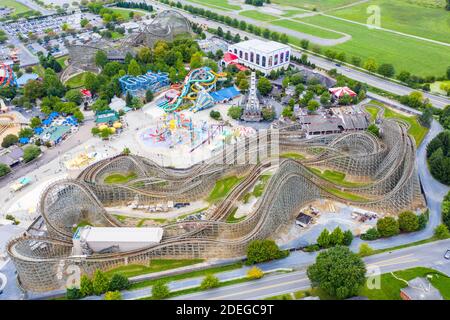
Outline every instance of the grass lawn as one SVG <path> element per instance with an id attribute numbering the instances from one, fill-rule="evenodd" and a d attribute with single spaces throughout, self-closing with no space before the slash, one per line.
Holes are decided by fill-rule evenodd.
<path id="1" fill-rule="evenodd" d="M 88 226 L 92 226 L 92 225 L 89 221 L 85 220 L 83 220 L 79 222 L 76 227 L 73 227 L 72 230 L 74 232 L 80 227 Z"/>
<path id="2" fill-rule="evenodd" d="M 205 276 L 205 275 L 228 271 L 237 269 L 242 267 L 242 263 L 240 262 L 224 266 L 208 268 L 209 269 L 195 271 L 164 277 L 158 279 L 146 280 L 136 283 L 132 284 L 130 289 L 133 290 L 139 289 L 151 286 L 157 281 L 161 280 L 165 282 L 169 282 L 178 280 L 198 277 Z"/>
<path id="3" fill-rule="evenodd" d="M 338 39 L 344 37 L 344 35 L 328 30 L 321 29 L 317 23 L 317 27 L 302 23 L 284 19 L 285 20 L 277 20 L 272 22 L 272 24 L 278 26 L 293 30 L 299 32 L 309 34 L 318 37 L 326 39 Z M 335 29 L 331 28 L 327 27 L 330 29 Z"/>
<path id="4" fill-rule="evenodd" d="M 110 38 L 113 40 L 119 39 L 124 37 L 124 35 L 119 33 L 119 32 L 114 31 L 112 32 L 111 33 L 112 37 Z"/>
<path id="5" fill-rule="evenodd" d="M 246 10 L 248 11 L 243 11 L 238 14 L 240 15 L 257 20 L 262 21 L 272 21 L 278 19 L 278 17 L 268 14 L 264 13 L 254 10 Z"/>
<path id="6" fill-rule="evenodd" d="M 281 4 L 281 5 L 297 7 L 312 10 L 315 8 L 319 10 L 327 10 L 338 7 L 357 2 L 357 0 L 307 0 L 303 1 L 293 0 L 273 0 L 272 2 L 276 4 Z"/>
<path id="7" fill-rule="evenodd" d="M 106 177 L 105 176 L 104 182 L 108 184 L 123 184 L 128 182 L 136 178 L 137 178 L 137 174 L 134 172 L 130 172 L 126 175 L 124 175 L 119 173 L 115 173 L 111 174 Z"/>
<path id="8" fill-rule="evenodd" d="M 110 8 L 113 12 L 118 13 L 121 15 L 124 21 L 128 21 L 131 19 L 129 15 L 131 13 L 129 12 L 134 12 L 134 14 L 138 16 L 142 16 L 144 15 L 143 11 L 139 11 L 135 9 L 131 9 L 127 10 L 123 8 Z M 151 14 L 149 11 L 148 14 Z"/>
<path id="9" fill-rule="evenodd" d="M 419 146 L 428 132 L 428 129 L 420 125 L 416 117 L 417 116 L 410 116 L 401 114 L 385 106 L 385 110 L 384 114 L 385 118 L 393 118 L 400 119 L 406 122 L 410 125 L 410 128 L 408 129 L 408 133 L 414 138 L 417 146 Z"/>
<path id="10" fill-rule="evenodd" d="M 285 153 L 280 155 L 281 158 L 292 158 L 290 159 L 298 160 L 305 159 L 305 155 L 304 157 L 302 154 L 290 152 L 291 153 Z"/>
<path id="11" fill-rule="evenodd" d="M 63 56 L 56 59 L 56 60 L 64 70 L 65 66 L 66 68 L 65 61 L 68 60 L 68 56 Z"/>
<path id="12" fill-rule="evenodd" d="M 238 218 L 235 217 L 235 214 L 238 208 L 234 208 L 232 212 L 227 218 L 226 222 L 229 223 L 236 223 L 241 221 L 245 219 L 245 216 L 242 216 Z"/>
<path id="13" fill-rule="evenodd" d="M 227 196 L 227 195 L 231 190 L 231 189 L 239 183 L 242 179 L 235 176 L 230 176 L 232 177 L 227 177 L 216 182 L 215 186 L 206 200 L 211 203 L 214 203 L 218 201 Z"/>
<path id="14" fill-rule="evenodd" d="M 360 291 L 360 295 L 368 297 L 371 300 L 400 300 L 400 289 L 407 286 L 405 282 L 398 280 L 390 273 L 381 274 L 381 284 L 380 289 L 371 289 L 367 288 L 367 283 Z M 433 276 L 430 280 L 434 287 L 439 290 L 442 295 L 446 300 L 450 300 L 450 278 L 439 272 L 432 269 L 420 267 L 408 269 L 394 272 L 395 276 L 396 276 L 407 281 L 411 280 L 417 277 L 426 277 L 429 275 Z"/>
<path id="15" fill-rule="evenodd" d="M 309 11 L 306 10 L 301 9 L 297 10 L 283 10 L 284 13 L 281 15 L 284 17 L 291 17 L 295 15 L 305 13 Z"/>
<path id="16" fill-rule="evenodd" d="M 379 111 L 380 110 L 376 107 L 370 106 L 366 106 L 368 107 L 365 107 L 365 110 L 369 113 L 371 117 L 371 121 L 373 122 L 375 121 Z"/>
<path id="17" fill-rule="evenodd" d="M 364 185 L 361 183 L 351 182 L 345 180 L 346 174 L 342 172 L 332 170 L 328 170 L 322 171 L 316 168 L 310 167 L 311 168 L 307 168 L 320 177 L 330 182 L 343 186 L 351 187 Z"/>
<path id="18" fill-rule="evenodd" d="M 330 193 L 338 197 L 352 201 L 359 202 L 363 202 L 369 200 L 361 196 L 348 192 L 342 191 L 338 189 L 334 188 L 326 188 L 325 190 Z"/>
<path id="19" fill-rule="evenodd" d="M 144 274 L 158 272 L 176 268 L 178 268 L 203 262 L 203 259 L 183 259 L 179 260 L 163 259 L 154 259 L 156 260 L 151 260 L 148 266 L 132 264 L 119 267 L 110 270 L 104 273 L 109 276 L 111 276 L 116 273 L 120 273 L 127 277 L 132 277 Z"/>
<path id="20" fill-rule="evenodd" d="M 32 67 L 34 73 L 38 74 L 41 77 L 43 77 L 45 73 L 45 70 L 42 65 L 38 64 L 40 65 L 36 65 Z"/>
<path id="21" fill-rule="evenodd" d="M 65 85 L 71 89 L 80 88 L 84 85 L 85 77 L 87 73 L 88 72 L 83 72 L 68 79 L 65 83 Z"/>
<path id="22" fill-rule="evenodd" d="M 235 5 L 229 4 L 227 0 L 189 0 L 189 2 L 197 3 L 208 7 L 222 9 L 228 11 L 239 10 L 242 8 L 238 5 Z"/>
<path id="23" fill-rule="evenodd" d="M 420 4 L 420 3 L 402 0 L 371 0 L 368 2 L 327 13 L 335 16 L 362 23 L 367 23 L 367 19 L 369 15 L 366 11 L 369 6 L 376 5 L 380 7 L 381 11 L 381 27 L 438 41 L 450 43 L 449 30 L 449 22 L 448 11 L 444 11 L 445 1 L 432 1 L 441 3 L 441 7 L 427 7 Z"/>
<path id="24" fill-rule="evenodd" d="M 447 61 L 450 54 L 450 47 L 445 46 L 403 36 L 380 30 L 376 30 L 352 23 L 338 20 L 331 17 L 321 16 L 317 16 L 302 18 L 297 20 L 343 32 L 352 36 L 352 39 L 344 43 L 331 47 L 338 52 L 345 52 L 349 61 L 352 56 L 362 57 L 363 62 L 369 58 L 374 58 L 378 64 L 387 63 L 392 63 L 397 73 L 406 70 L 416 75 L 425 76 L 430 75 L 439 76 L 444 75 L 446 66 L 442 66 L 442 61 Z"/>
<path id="25" fill-rule="evenodd" d="M 14 0 L 1 0 L 0 5 L 0 7 L 8 7 L 14 9 L 12 15 L 16 15 L 31 11 L 32 9 L 26 6 L 25 5 Z"/>

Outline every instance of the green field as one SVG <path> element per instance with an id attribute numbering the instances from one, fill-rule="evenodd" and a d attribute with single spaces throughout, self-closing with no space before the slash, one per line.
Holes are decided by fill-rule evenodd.
<path id="1" fill-rule="evenodd" d="M 379 108 L 371 106 L 366 106 L 365 109 L 370 115 L 371 116 L 371 120 L 373 123 L 376 119 L 379 111 Z"/>
<path id="2" fill-rule="evenodd" d="M 338 189 L 334 188 L 325 188 L 326 191 L 338 197 L 352 201 L 359 202 L 364 202 L 369 200 L 361 196 L 348 192 L 342 191 Z"/>
<path id="3" fill-rule="evenodd" d="M 293 30 L 295 31 L 304 33 L 326 39 L 338 39 L 343 37 L 344 35 L 328 30 L 322 29 L 321 28 L 302 23 L 298 22 L 294 22 L 290 20 L 276 20 L 271 24 L 278 26 Z M 334 29 L 333 27 L 328 29 Z"/>
<path id="4" fill-rule="evenodd" d="M 408 281 L 418 277 L 423 277 L 432 276 L 430 281 L 435 288 L 439 290 L 444 299 L 449 300 L 450 298 L 450 278 L 439 272 L 432 269 L 422 267 L 413 268 L 394 272 L 395 276 Z M 400 300 L 400 289 L 406 287 L 406 283 L 396 279 L 391 273 L 381 274 L 381 284 L 380 289 L 368 289 L 366 283 L 365 287 L 360 290 L 360 295 L 368 297 L 371 300 Z"/>
<path id="5" fill-rule="evenodd" d="M 115 13 L 119 13 L 122 17 L 124 21 L 129 21 L 130 19 L 130 15 L 129 17 L 130 12 L 134 12 L 135 15 L 141 16 L 145 14 L 144 11 L 140 11 L 135 9 L 129 9 L 129 10 L 122 8 L 111 8 L 111 10 Z M 149 13 L 150 15 L 150 12 Z"/>
<path id="6" fill-rule="evenodd" d="M 282 16 L 285 17 L 291 17 L 295 15 L 305 13 L 309 11 L 301 9 L 299 10 L 283 10 L 283 12 Z"/>
<path id="7" fill-rule="evenodd" d="M 231 189 L 241 181 L 241 179 L 235 176 L 231 176 L 233 177 L 228 177 L 217 181 L 214 188 L 213 189 L 207 199 L 208 202 L 213 203 L 218 201 L 225 197 L 231 190 Z"/>
<path id="8" fill-rule="evenodd" d="M 272 0 L 272 3 L 288 6 L 297 7 L 312 10 L 315 8 L 318 10 L 327 10 L 338 7 L 357 2 L 357 0 L 308 0 L 304 1 L 292 0 Z"/>
<path id="9" fill-rule="evenodd" d="M 415 3 L 403 0 L 371 0 L 371 1 L 350 7 L 330 12 L 329 14 L 350 20 L 362 23 L 367 23 L 368 14 L 366 12 L 368 6 L 375 5 L 379 6 L 381 10 L 381 27 L 384 28 L 435 40 L 450 43 L 450 20 L 449 13 L 443 9 L 445 1 L 440 1 L 442 6 L 431 8 Z"/>
<path id="10" fill-rule="evenodd" d="M 128 182 L 136 178 L 137 178 L 137 174 L 133 172 L 131 172 L 125 175 L 118 173 L 110 174 L 109 176 L 105 177 L 104 182 L 107 184 L 123 184 Z"/>
<path id="11" fill-rule="evenodd" d="M 406 122 L 410 125 L 410 128 L 408 129 L 408 133 L 413 137 L 415 141 L 417 146 L 419 146 L 428 132 L 428 129 L 420 125 L 416 117 L 414 116 L 409 116 L 401 114 L 389 108 L 385 107 L 384 116 L 386 118 L 394 118 L 402 120 Z"/>
<path id="12" fill-rule="evenodd" d="M 156 260 L 151 260 L 148 266 L 131 264 L 130 265 L 126 265 L 109 270 L 104 274 L 111 276 L 116 273 L 120 273 L 127 277 L 132 277 L 144 274 L 158 272 L 176 268 L 178 268 L 203 262 L 203 259 L 190 259 L 178 260 L 158 259 L 154 259 Z"/>
<path id="13" fill-rule="evenodd" d="M 88 72 L 83 72 L 68 79 L 65 83 L 66 86 L 71 89 L 78 88 L 82 87 L 84 85 L 85 77 L 87 73 Z"/>
<path id="14" fill-rule="evenodd" d="M 450 56 L 450 47 L 445 46 L 403 36 L 380 30 L 370 29 L 364 26 L 348 22 L 338 20 L 331 17 L 321 16 L 316 16 L 299 19 L 297 20 L 310 23 L 319 26 L 337 30 L 351 35 L 352 39 L 344 43 L 331 47 L 337 51 L 342 51 L 346 53 L 348 59 L 354 56 L 362 57 L 363 61 L 369 58 L 374 58 L 379 64 L 386 63 L 393 63 L 397 73 L 405 70 L 417 75 L 425 76 L 430 75 L 444 75 L 447 66 L 441 62 L 447 61 Z"/>
<path id="15" fill-rule="evenodd" d="M 32 9 L 20 3 L 13 0 L 2 0 L 0 3 L 0 7 L 7 7 L 12 8 L 14 9 L 14 13 L 13 11 L 12 15 L 18 15 L 27 12 L 31 11 Z"/>
<path id="16" fill-rule="evenodd" d="M 306 159 L 305 158 L 302 154 L 292 152 L 288 153 L 290 152 L 282 154 L 279 156 L 282 158 L 290 158 L 296 160 Z"/>
<path id="17" fill-rule="evenodd" d="M 205 6 L 218 9 L 222 9 L 228 11 L 239 10 L 242 8 L 241 7 L 237 5 L 233 5 L 229 4 L 227 0 L 189 0 L 189 2 L 197 3 Z"/>
<path id="18" fill-rule="evenodd" d="M 246 10 L 248 11 L 243 11 L 238 14 L 240 15 L 257 20 L 262 21 L 272 21 L 278 19 L 278 18 L 279 17 L 268 14 L 259 12 L 260 11 L 252 10 Z"/>
<path id="19" fill-rule="evenodd" d="M 345 180 L 346 174 L 342 172 L 332 170 L 328 170 L 322 171 L 316 168 L 307 168 L 309 169 L 314 173 L 320 177 L 332 183 L 343 186 L 350 187 L 360 186 L 364 184 L 353 182 L 352 182 Z"/>
<path id="20" fill-rule="evenodd" d="M 62 56 L 64 57 L 60 57 L 55 60 L 60 64 L 60 66 L 64 69 L 66 67 L 65 62 L 66 61 L 68 60 L 68 56 Z"/>

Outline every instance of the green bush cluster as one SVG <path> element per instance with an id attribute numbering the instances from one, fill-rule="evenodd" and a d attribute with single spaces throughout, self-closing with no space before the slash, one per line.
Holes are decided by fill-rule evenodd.
<path id="1" fill-rule="evenodd" d="M 110 279 L 105 273 L 100 270 L 96 270 L 91 278 L 86 275 L 83 275 L 80 280 L 80 288 L 73 287 L 66 290 L 66 299 L 79 299 L 87 296 L 94 295 L 100 295 L 109 292 L 119 292 L 127 289 L 131 286 L 128 278 L 121 274 L 113 274 Z M 116 294 L 109 294 L 113 297 L 118 298 Z"/>
<path id="2" fill-rule="evenodd" d="M 247 257 L 246 264 L 250 265 L 254 264 L 282 258 L 288 256 L 289 252 L 287 251 L 280 250 L 277 244 L 272 240 L 254 240 L 250 242 L 247 248 Z"/>

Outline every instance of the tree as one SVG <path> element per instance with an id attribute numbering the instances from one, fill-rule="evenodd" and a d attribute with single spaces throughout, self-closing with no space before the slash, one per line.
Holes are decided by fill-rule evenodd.
<path id="1" fill-rule="evenodd" d="M 250 279 L 259 279 L 263 277 L 264 276 L 264 272 L 259 268 L 255 266 L 251 268 L 247 271 L 247 277 Z"/>
<path id="2" fill-rule="evenodd" d="M 86 275 L 82 275 L 81 279 L 80 280 L 80 292 L 83 297 L 92 295 L 94 293 L 93 288 L 93 284 L 91 279 Z"/>
<path id="3" fill-rule="evenodd" d="M 367 129 L 367 131 L 378 137 L 380 137 L 380 134 L 378 126 L 375 124 L 370 124 Z"/>
<path id="4" fill-rule="evenodd" d="M 167 285 L 164 281 L 160 280 L 158 280 L 152 287 L 152 298 L 160 300 L 168 297 L 170 293 L 170 291 Z"/>
<path id="5" fill-rule="evenodd" d="M 192 69 L 196 69 L 201 67 L 202 65 L 202 54 L 200 51 L 195 53 L 191 56 L 190 63 L 190 68 Z"/>
<path id="6" fill-rule="evenodd" d="M 145 98 L 146 103 L 147 103 L 151 102 L 154 98 L 154 97 L 153 93 L 151 89 L 149 89 L 146 91 Z"/>
<path id="7" fill-rule="evenodd" d="M 214 288 L 218 287 L 220 282 L 218 278 L 211 274 L 209 274 L 203 279 L 200 285 L 200 288 L 203 290 Z"/>
<path id="8" fill-rule="evenodd" d="M 249 83 L 247 79 L 245 78 L 241 80 L 238 84 L 238 86 L 240 90 L 245 92 L 246 91 L 249 89 Z"/>
<path id="9" fill-rule="evenodd" d="M 270 121 L 274 119 L 276 115 L 276 114 L 273 108 L 271 107 L 265 107 L 261 109 L 262 115 L 264 121 Z"/>
<path id="10" fill-rule="evenodd" d="M 399 228 L 399 224 L 397 220 L 395 218 L 391 217 L 385 217 L 377 220 L 377 229 L 381 237 L 390 237 L 396 235 L 400 232 Z"/>
<path id="11" fill-rule="evenodd" d="M 351 231 L 350 230 L 346 230 L 343 234 L 343 239 L 342 244 L 348 246 L 350 246 L 353 240 L 353 235 Z"/>
<path id="12" fill-rule="evenodd" d="M 33 136 L 34 132 L 31 128 L 26 127 L 21 129 L 20 130 L 18 134 L 19 138 L 31 138 Z"/>
<path id="13" fill-rule="evenodd" d="M 320 106 L 319 102 L 318 102 L 315 100 L 310 100 L 307 105 L 307 109 L 311 112 L 313 112 L 317 110 Z"/>
<path id="14" fill-rule="evenodd" d="M 234 106 L 229 108 L 227 113 L 232 119 L 236 120 L 240 119 L 241 115 L 242 115 L 243 109 L 241 107 L 237 106 Z"/>
<path id="15" fill-rule="evenodd" d="M 375 59 L 371 58 L 370 58 L 366 60 L 363 65 L 363 68 L 371 72 L 373 72 L 377 71 L 378 67 L 377 63 L 376 63 Z"/>
<path id="16" fill-rule="evenodd" d="M 329 237 L 330 245 L 332 246 L 343 245 L 344 235 L 340 227 L 336 227 L 331 233 Z"/>
<path id="17" fill-rule="evenodd" d="M 3 163 L 0 163 L 0 177 L 2 177 L 6 175 L 11 172 L 11 168 L 7 165 Z"/>
<path id="18" fill-rule="evenodd" d="M 4 137 L 1 145 L 3 148 L 7 148 L 11 146 L 12 145 L 16 144 L 18 141 L 18 137 L 16 135 L 12 134 L 8 134 L 8 135 Z"/>
<path id="19" fill-rule="evenodd" d="M 44 96 L 46 91 L 44 87 L 44 83 L 39 80 L 30 80 L 24 85 L 23 92 L 23 96 L 26 101 L 33 102 L 38 98 L 40 98 Z"/>
<path id="20" fill-rule="evenodd" d="M 81 104 L 83 100 L 83 96 L 80 91 L 81 90 L 73 89 L 66 92 L 65 97 L 69 102 L 73 102 L 78 105 L 80 105 Z"/>
<path id="21" fill-rule="evenodd" d="M 266 78 L 265 77 L 261 77 L 258 81 L 257 86 L 257 88 L 261 95 L 265 96 L 269 94 L 270 93 L 272 89 L 272 85 L 270 81 Z"/>
<path id="22" fill-rule="evenodd" d="M 438 239 L 446 239 L 450 237 L 450 233 L 449 230 L 446 225 L 442 224 L 439 224 L 434 230 L 434 236 Z"/>
<path id="23" fill-rule="evenodd" d="M 312 283 L 313 287 L 317 287 L 324 291 L 328 294 L 339 299 L 343 299 L 357 295 L 359 290 L 365 281 L 366 268 L 361 258 L 357 255 L 351 252 L 347 247 L 339 246 L 327 250 L 318 254 L 315 264 L 308 267 L 307 274 Z"/>
<path id="24" fill-rule="evenodd" d="M 322 248 L 328 248 L 330 245 L 330 235 L 329 231 L 325 228 L 321 233 L 317 239 L 317 244 Z"/>
<path id="25" fill-rule="evenodd" d="M 41 149 L 39 147 L 32 145 L 31 145 L 24 148 L 23 160 L 26 164 L 27 163 L 33 160 L 38 157 L 41 153 Z"/>
<path id="26" fill-rule="evenodd" d="M 129 64 L 128 67 L 128 74 L 133 76 L 137 76 L 142 74 L 141 68 L 138 63 L 135 59 L 132 59 Z"/>
<path id="27" fill-rule="evenodd" d="M 325 91 L 320 97 L 320 103 L 323 105 L 328 105 L 330 103 L 331 97 L 330 93 L 327 91 Z"/>
<path id="28" fill-rule="evenodd" d="M 398 222 L 400 231 L 405 232 L 410 232 L 417 231 L 419 228 L 419 219 L 417 215 L 410 211 L 407 211 L 400 213 L 398 217 Z"/>
<path id="29" fill-rule="evenodd" d="M 386 77 L 390 78 L 394 76 L 395 74 L 395 70 L 392 64 L 381 64 L 378 68 L 378 73 Z"/>
<path id="30" fill-rule="evenodd" d="M 128 289 L 130 287 L 130 283 L 127 277 L 121 274 L 115 273 L 111 278 L 111 279 L 109 283 L 109 291 L 119 291 Z"/>
<path id="31" fill-rule="evenodd" d="M 94 73 L 90 72 L 87 72 L 85 75 L 84 83 L 84 87 L 94 93 L 95 93 L 99 90 L 100 86 L 100 81 L 99 83 L 98 78 Z"/>
<path id="32" fill-rule="evenodd" d="M 103 68 L 108 62 L 108 60 L 106 52 L 102 50 L 98 50 L 95 55 L 95 62 L 96 66 Z"/>
<path id="33" fill-rule="evenodd" d="M 422 126 L 427 127 L 425 128 L 430 128 L 433 118 L 433 112 L 430 108 L 426 108 L 422 113 L 422 114 L 418 116 L 418 120 Z"/>
<path id="34" fill-rule="evenodd" d="M 94 273 L 93 280 L 92 278 L 93 287 L 93 291 L 95 295 L 100 295 L 108 291 L 109 287 L 109 280 L 107 277 L 101 270 L 97 269 Z"/>
<path id="35" fill-rule="evenodd" d="M 43 80 L 43 87 L 47 96 L 50 96 L 63 97 L 65 93 L 66 89 L 53 69 L 49 68 L 47 68 L 44 75 Z"/>
<path id="36" fill-rule="evenodd" d="M 280 250 L 276 243 L 272 240 L 254 240 L 249 243 L 247 250 L 247 259 L 246 264 L 249 265 L 253 264 L 272 260 L 282 258 L 286 256 L 286 252 Z"/>
<path id="37" fill-rule="evenodd" d="M 373 254 L 374 250 L 366 243 L 362 243 L 359 248 L 359 256 L 363 257 L 368 256 L 372 254 Z"/>
<path id="38" fill-rule="evenodd" d="M 121 295 L 120 291 L 109 291 L 105 293 L 104 300 L 122 300 L 122 293 Z"/>

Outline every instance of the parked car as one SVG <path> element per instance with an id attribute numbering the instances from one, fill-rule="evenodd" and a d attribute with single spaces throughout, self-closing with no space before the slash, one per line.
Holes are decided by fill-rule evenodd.
<path id="1" fill-rule="evenodd" d="M 445 254 L 444 253 L 444 258 L 448 260 L 450 260 L 450 250 L 447 250 Z"/>

